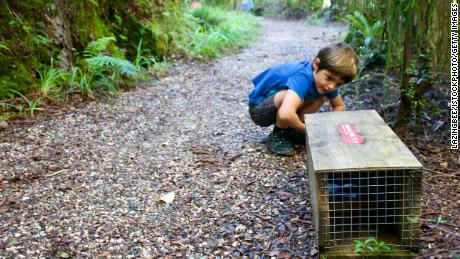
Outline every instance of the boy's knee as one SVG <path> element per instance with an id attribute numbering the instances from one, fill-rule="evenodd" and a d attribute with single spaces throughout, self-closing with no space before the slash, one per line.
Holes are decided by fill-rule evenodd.
<path id="1" fill-rule="evenodd" d="M 267 127 L 274 124 L 275 122 L 264 116 L 261 116 L 257 114 L 251 113 L 250 112 L 250 116 L 253 122 L 257 125 L 263 127 Z"/>
<path id="2" fill-rule="evenodd" d="M 275 124 L 277 115 L 277 107 L 276 109 L 274 98 L 275 100 L 275 95 L 271 95 L 255 106 L 253 106 L 249 107 L 249 113 L 251 118 L 255 124 L 264 127 L 271 126 L 269 125 Z"/>

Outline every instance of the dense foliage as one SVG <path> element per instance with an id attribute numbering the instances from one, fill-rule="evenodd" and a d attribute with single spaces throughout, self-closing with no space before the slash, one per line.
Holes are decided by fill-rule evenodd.
<path id="1" fill-rule="evenodd" d="M 259 16 L 275 16 L 290 17 L 299 18 L 304 16 L 309 13 L 319 11 L 323 5 L 323 0 L 252 0 L 253 5 L 252 12 Z M 214 6 L 218 6 L 227 9 L 238 9 L 244 4 L 245 0 L 203 0 L 200 1 L 208 5 Z"/>
<path id="2" fill-rule="evenodd" d="M 315 12 L 320 10 L 323 5 L 323 0 L 254 0 L 255 5 L 253 11 L 256 15 L 271 16 L 276 16 L 293 17 L 297 18 L 304 17 L 309 13 Z"/>
<path id="3" fill-rule="evenodd" d="M 439 108 L 435 102 L 429 103 L 423 97 L 436 85 L 447 85 L 441 83 L 447 81 L 449 52 L 444 50 L 449 49 L 449 1 L 431 1 L 408 0 L 374 1 L 351 0 L 344 3 L 338 3 L 333 7 L 349 25 L 349 33 L 346 38 L 348 42 L 357 47 L 363 62 L 362 70 L 378 66 L 386 66 L 386 72 L 399 72 L 400 96 L 400 101 L 394 127 L 398 133 L 403 134 L 407 131 L 412 118 L 417 121 L 424 117 L 440 117 Z M 449 89 L 445 88 L 442 92 L 447 93 Z"/>
<path id="4" fill-rule="evenodd" d="M 25 100 L 40 100 L 39 105 L 45 101 L 61 99 L 69 94 L 77 93 L 91 98 L 100 93 L 113 93 L 119 88 L 143 78 L 148 68 L 153 68 L 153 73 L 162 74 L 168 69 L 168 59 L 189 58 L 205 59 L 218 57 L 222 54 L 245 45 L 254 37 L 257 26 L 255 18 L 246 13 L 226 12 L 216 7 L 204 7 L 193 10 L 189 9 L 189 1 L 181 0 L 136 0 L 130 1 L 86 0 L 76 1 L 54 0 L 34 0 L 20 1 L 0 0 L 0 98 L 22 97 L 21 109 L 17 104 L 8 101 L 0 103 L 4 110 L 12 110 L 25 111 L 30 108 Z"/>

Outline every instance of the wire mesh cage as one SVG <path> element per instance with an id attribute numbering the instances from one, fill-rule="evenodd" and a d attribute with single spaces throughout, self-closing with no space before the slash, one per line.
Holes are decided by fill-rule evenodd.
<path id="1" fill-rule="evenodd" d="M 324 173 L 320 175 L 321 204 L 319 212 L 324 222 L 321 232 L 324 243 L 323 250 L 327 252 L 341 247 L 346 249 L 346 246 L 354 246 L 353 241 L 372 237 L 378 240 L 384 240 L 393 247 L 393 251 L 417 250 L 419 245 L 419 226 L 418 221 L 421 207 L 420 202 L 421 172 L 414 170 L 402 170 L 364 171 Z"/>
<path id="2" fill-rule="evenodd" d="M 356 242 L 364 242 L 370 238 L 383 242 L 388 251 L 381 251 L 375 254 L 381 257 L 403 257 L 412 255 L 418 250 L 420 233 L 419 220 L 421 209 L 421 198 L 422 166 L 374 110 L 348 112 L 305 115 L 305 122 L 307 126 L 307 163 L 311 201 L 320 254 L 328 254 L 327 258 L 334 258 L 356 257 Z M 353 125 L 354 131 L 347 132 L 354 136 L 355 142 L 351 143 L 345 138 L 340 126 L 344 124 Z M 378 249 L 372 246 L 372 250 Z"/>

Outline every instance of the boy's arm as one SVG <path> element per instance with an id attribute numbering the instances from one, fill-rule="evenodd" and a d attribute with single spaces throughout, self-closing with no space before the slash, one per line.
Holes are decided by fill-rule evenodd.
<path id="1" fill-rule="evenodd" d="M 280 107 L 279 107 L 277 115 L 278 115 L 277 121 L 279 121 L 282 125 L 281 126 L 294 128 L 296 131 L 304 133 L 305 131 L 305 125 L 299 118 L 297 114 L 297 110 L 302 103 L 302 101 L 298 95 L 292 90 L 288 89 L 285 95 Z"/>
<path id="2" fill-rule="evenodd" d="M 332 99 L 329 99 L 332 109 L 332 111 L 343 111 L 345 110 L 345 106 L 343 100 L 339 94 L 338 96 Z"/>

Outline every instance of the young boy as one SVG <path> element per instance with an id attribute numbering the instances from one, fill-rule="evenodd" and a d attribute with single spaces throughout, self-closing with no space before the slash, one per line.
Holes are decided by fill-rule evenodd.
<path id="1" fill-rule="evenodd" d="M 249 113 L 255 124 L 265 127 L 275 124 L 274 128 L 268 137 L 267 144 L 270 150 L 275 153 L 285 155 L 291 155 L 295 153 L 293 142 L 305 141 L 305 125 L 302 118 L 304 114 L 317 112 L 326 100 L 329 100 L 333 111 L 344 111 L 344 103 L 338 91 L 339 87 L 352 81 L 358 71 L 358 57 L 351 47 L 343 43 L 338 43 L 326 47 L 320 50 L 312 62 L 304 61 L 289 63 L 271 67 L 252 79 L 255 88 L 249 95 Z"/>

